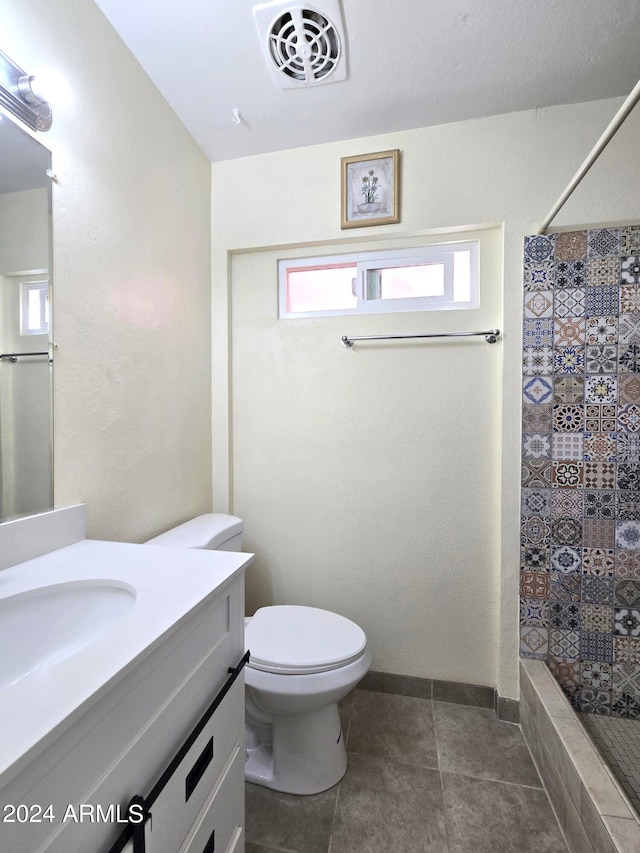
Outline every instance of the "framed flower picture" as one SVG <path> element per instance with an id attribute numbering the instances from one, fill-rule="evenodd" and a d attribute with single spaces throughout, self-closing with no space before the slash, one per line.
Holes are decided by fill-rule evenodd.
<path id="1" fill-rule="evenodd" d="M 398 193 L 399 189 L 399 149 L 350 157 L 341 158 L 341 229 L 399 223 Z"/>

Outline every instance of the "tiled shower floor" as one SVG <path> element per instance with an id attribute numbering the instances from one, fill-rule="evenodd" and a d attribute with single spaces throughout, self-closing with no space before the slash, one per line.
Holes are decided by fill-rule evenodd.
<path id="1" fill-rule="evenodd" d="M 567 849 L 518 726 L 498 720 L 492 710 L 357 689 L 340 705 L 349 763 L 346 775 L 336 787 L 317 795 L 304 797 L 283 794 L 251 784 L 246 784 L 246 853 L 474 853 L 566 853 Z"/>
<path id="2" fill-rule="evenodd" d="M 605 760 L 612 770 L 637 813 L 640 817 L 640 719 L 634 719 L 585 713 L 578 715 Z"/>

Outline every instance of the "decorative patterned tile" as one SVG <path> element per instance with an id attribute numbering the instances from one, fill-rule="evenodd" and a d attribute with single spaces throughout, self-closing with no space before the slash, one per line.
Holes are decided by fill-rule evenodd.
<path id="1" fill-rule="evenodd" d="M 557 518 L 568 517 L 581 520 L 583 516 L 583 505 L 582 490 L 563 488 L 561 489 L 553 490 L 551 500 L 552 516 Z"/>
<path id="2" fill-rule="evenodd" d="M 524 317 L 527 319 L 549 317 L 553 317 L 554 297 L 553 291 L 542 291 L 538 290 L 527 293 L 525 297 L 524 306 Z"/>
<path id="3" fill-rule="evenodd" d="M 620 429 L 627 432 L 634 433 L 640 432 L 640 405 L 634 403 L 620 406 L 618 411 L 617 420 Z"/>
<path id="4" fill-rule="evenodd" d="M 635 255 L 621 256 L 621 280 L 623 284 L 635 284 L 640 283 L 640 256 Z"/>
<path id="5" fill-rule="evenodd" d="M 592 688 L 580 688 L 579 705 L 579 710 L 583 712 L 609 716 L 610 715 L 611 701 L 611 692 L 608 690 L 596 690 Z"/>
<path id="6" fill-rule="evenodd" d="M 618 404 L 621 406 L 637 403 L 640 399 L 640 375 L 636 374 L 620 375 L 618 382 Z"/>
<path id="7" fill-rule="evenodd" d="M 553 345 L 554 326 L 554 322 L 552 318 L 543 318 L 541 319 L 528 319 L 524 320 L 523 329 L 523 339 L 524 345 L 541 347 Z"/>
<path id="8" fill-rule="evenodd" d="M 581 580 L 581 599 L 583 603 L 588 604 L 612 605 L 614 593 L 614 579 L 610 577 L 596 576 L 584 576 Z"/>
<path id="9" fill-rule="evenodd" d="M 548 654 L 548 629 L 535 626 L 521 626 L 520 631 L 520 653 L 522 657 L 545 659 Z"/>
<path id="10" fill-rule="evenodd" d="M 640 694 L 640 665 L 624 663 L 613 663 L 612 686 L 613 690 L 622 693 L 627 692 Z"/>
<path id="11" fill-rule="evenodd" d="M 618 491 L 616 494 L 616 518 L 620 521 L 640 521 L 640 492 L 630 490 L 628 491 Z"/>
<path id="12" fill-rule="evenodd" d="M 588 230 L 587 237 L 588 257 L 606 257 L 619 255 L 621 242 L 621 228 L 604 228 L 602 229 Z"/>
<path id="13" fill-rule="evenodd" d="M 587 231 L 577 231 L 556 234 L 556 257 L 557 261 L 574 261 L 580 259 L 584 259 L 587 253 Z M 625 237 L 624 246 L 631 245 L 631 239 L 625 232 Z M 561 263 L 557 263 L 559 268 Z"/>
<path id="14" fill-rule="evenodd" d="M 640 226 L 633 225 L 631 226 L 625 226 L 621 228 L 621 253 L 623 256 L 640 253 Z"/>
<path id="15" fill-rule="evenodd" d="M 612 462 L 584 462 L 584 478 L 583 480 L 585 488 L 599 490 L 610 490 L 615 489 L 616 477 L 616 465 Z"/>
<path id="16" fill-rule="evenodd" d="M 559 432 L 576 432 L 582 430 L 584 426 L 584 420 L 583 407 L 578 404 L 572 404 L 565 403 L 561 404 L 554 404 L 553 409 L 553 430 Z"/>
<path id="17" fill-rule="evenodd" d="M 522 446 L 524 459 L 545 459 L 551 457 L 551 436 L 541 433 L 523 434 L 523 442 Z"/>
<path id="18" fill-rule="evenodd" d="M 547 260 L 553 260 L 555 256 L 555 235 L 535 235 L 531 236 L 525 236 L 524 245 L 524 249 L 525 259 L 538 263 Z M 620 236 L 618 233 L 618 243 Z"/>
<path id="19" fill-rule="evenodd" d="M 620 490 L 632 490 L 637 492 L 640 488 L 640 463 L 634 462 L 619 462 L 617 469 L 617 488 Z"/>
<path id="20" fill-rule="evenodd" d="M 617 286 L 604 285 L 596 288 L 590 288 L 587 292 L 585 302 L 587 316 L 615 315 L 619 313 L 619 290 Z"/>
<path id="21" fill-rule="evenodd" d="M 559 545 L 566 545 L 572 547 L 580 547 L 582 543 L 583 525 L 578 519 L 568 517 L 564 518 L 552 519 L 552 540 Z"/>
<path id="22" fill-rule="evenodd" d="M 556 657 L 550 654 L 549 661 L 549 667 L 557 681 L 563 689 L 574 688 L 579 686 L 580 680 L 581 664 L 580 660 L 563 657 Z"/>
<path id="23" fill-rule="evenodd" d="M 568 288 L 561 288 L 557 287 L 553 295 L 552 313 L 558 318 L 574 317 L 585 313 L 585 289 L 576 286 Z M 552 316 L 551 312 L 543 316 Z"/>
<path id="24" fill-rule="evenodd" d="M 612 681 L 612 664 L 606 662 L 583 660 L 581 663 L 581 669 L 580 686 L 584 688 L 591 688 L 597 690 L 610 690 Z"/>
<path id="25" fill-rule="evenodd" d="M 619 283 L 620 267 L 620 258 L 612 257 L 610 258 L 589 258 L 587 268 L 587 284 L 589 288 L 610 287 L 617 287 Z"/>
<path id="26" fill-rule="evenodd" d="M 563 375 L 553 377 L 553 382 L 554 394 L 553 399 L 554 403 L 569 403 L 580 404 L 584 403 L 584 377 L 575 375 Z"/>
<path id="27" fill-rule="evenodd" d="M 611 316 L 592 316 L 587 318 L 586 323 L 586 345 L 597 345 L 616 344 L 618 340 L 618 317 L 609 315 Z"/>
<path id="28" fill-rule="evenodd" d="M 631 314 L 640 312 L 640 285 L 636 284 L 624 285 L 620 287 L 619 313 L 624 314 Z"/>
<path id="29" fill-rule="evenodd" d="M 620 608 L 615 608 L 614 623 L 614 632 L 616 636 L 635 638 L 640 638 L 640 609 L 627 607 Z"/>
<path id="30" fill-rule="evenodd" d="M 539 405 L 551 400 L 553 396 L 553 387 L 550 377 L 538 376 L 525 379 L 523 386 L 523 400 L 525 404 Z"/>
<path id="31" fill-rule="evenodd" d="M 636 551 L 617 550 L 615 556 L 615 576 L 619 579 L 640 579 L 640 552 Z"/>
<path id="32" fill-rule="evenodd" d="M 640 344 L 628 344 L 620 345 L 618 349 L 618 360 L 620 373 L 640 373 Z"/>
<path id="33" fill-rule="evenodd" d="M 622 663 L 636 665 L 640 665 L 640 639 L 632 637 L 617 636 L 613 638 L 614 660 L 617 663 Z"/>
<path id="34" fill-rule="evenodd" d="M 524 265 L 524 288 L 525 292 L 540 290 L 547 290 L 554 287 L 555 268 L 553 260 L 548 260 L 537 262 L 529 260 L 525 260 Z"/>
<path id="35" fill-rule="evenodd" d="M 589 432 L 611 432 L 616 430 L 616 420 L 617 410 L 616 406 L 591 404 L 585 405 L 585 430 Z"/>
<path id="36" fill-rule="evenodd" d="M 523 376 L 537 376 L 553 373 L 553 351 L 551 347 L 544 347 L 526 346 L 523 351 Z"/>
<path id="37" fill-rule="evenodd" d="M 581 598 L 581 575 L 573 573 L 567 574 L 562 572 L 550 571 L 549 576 L 550 581 L 549 588 L 549 600 L 563 602 L 580 602 Z"/>
<path id="38" fill-rule="evenodd" d="M 582 563 L 580 550 L 566 545 L 553 545 L 550 552 L 551 567 L 558 575 L 563 574 L 580 574 Z"/>
<path id="39" fill-rule="evenodd" d="M 561 629 L 565 631 L 580 631 L 580 613 L 581 609 L 579 603 L 570 602 L 550 601 L 548 607 L 548 618 L 550 627 Z"/>
<path id="40" fill-rule="evenodd" d="M 521 550 L 521 566 L 524 571 L 529 570 L 533 572 L 548 571 L 549 567 L 549 550 L 547 546 L 529 545 L 524 545 Z"/>
<path id="41" fill-rule="evenodd" d="M 595 404 L 603 406 L 615 406 L 617 401 L 618 387 L 618 376 L 604 375 L 587 376 L 585 383 L 585 404 Z"/>
<path id="42" fill-rule="evenodd" d="M 586 349 L 586 358 L 585 363 L 587 373 L 607 374 L 616 373 L 618 366 L 618 347 L 615 345 L 589 345 Z"/>
<path id="43" fill-rule="evenodd" d="M 577 489 L 582 488 L 583 483 L 584 463 L 577 461 L 552 461 L 552 486 L 558 488 L 566 488 Z"/>
<path id="44" fill-rule="evenodd" d="M 611 714 L 617 716 L 632 719 L 636 719 L 640 718 L 640 699 L 626 693 L 624 694 L 612 692 Z"/>
<path id="45" fill-rule="evenodd" d="M 550 628 L 549 632 L 549 649 L 550 655 L 559 658 L 578 659 L 580 651 L 580 631 Z"/>
<path id="46" fill-rule="evenodd" d="M 627 314 L 621 313 L 618 323 L 618 330 L 619 342 L 623 344 L 640 344 L 640 314 Z"/>
<path id="47" fill-rule="evenodd" d="M 615 493 L 612 491 L 599 491 L 597 492 L 585 491 L 584 496 L 584 518 L 591 518 L 613 519 L 615 516 Z"/>
<path id="48" fill-rule="evenodd" d="M 615 538 L 615 521 L 603 519 L 585 519 L 583 523 L 583 546 L 587 548 L 598 548 L 613 549 Z"/>
<path id="49" fill-rule="evenodd" d="M 613 576 L 614 570 L 614 550 L 612 549 L 597 548 L 582 548 L 582 574 L 592 576 Z"/>
<path id="50" fill-rule="evenodd" d="M 554 374 L 579 374 L 583 373 L 585 365 L 585 348 L 581 346 L 565 346 L 555 348 L 553 352 L 553 370 Z"/>
<path id="51" fill-rule="evenodd" d="M 549 490 L 522 489 L 521 512 L 523 517 L 530 516 L 535 516 L 550 517 L 551 513 L 551 494 Z"/>
<path id="52" fill-rule="evenodd" d="M 547 601 L 539 598 L 521 596 L 520 601 L 520 624 L 524 626 L 541 626 L 546 628 L 549 620 L 548 607 Z"/>
<path id="53" fill-rule="evenodd" d="M 543 599 L 548 600 L 549 594 L 550 574 L 546 571 L 542 572 L 522 571 L 520 574 L 520 592 L 521 596 L 532 599 Z"/>
<path id="54" fill-rule="evenodd" d="M 609 633 L 580 631 L 580 652 L 579 656 L 581 660 L 589 660 L 605 662 L 613 662 L 613 635 Z"/>
<path id="55" fill-rule="evenodd" d="M 550 537 L 551 528 L 547 520 L 541 517 L 534 516 L 523 519 L 521 530 L 522 532 L 522 545 L 548 545 Z"/>
<path id="56" fill-rule="evenodd" d="M 618 580 L 615 584 L 615 603 L 618 605 L 635 608 L 640 607 L 640 580 L 624 579 L 626 580 Z"/>
<path id="57" fill-rule="evenodd" d="M 534 488 L 548 488 L 552 485 L 551 480 L 552 473 L 551 464 L 547 459 L 542 458 L 540 459 L 523 459 L 521 471 L 521 481 L 523 487 Z"/>
<path id="58" fill-rule="evenodd" d="M 584 457 L 585 461 L 616 461 L 617 450 L 616 433 L 607 433 L 597 432 L 592 433 L 588 432 L 584 434 Z"/>
<path id="59" fill-rule="evenodd" d="M 552 426 L 552 406 L 550 397 L 548 403 L 537 404 L 529 403 L 525 397 L 525 403 L 523 406 L 522 425 L 524 433 L 531 433 L 536 432 L 547 433 L 551 432 Z"/>
<path id="60" fill-rule="evenodd" d="M 560 347 L 584 346 L 586 341 L 586 321 L 584 316 L 557 317 L 553 322 L 553 346 Z M 528 321 L 531 322 L 543 322 L 541 321 Z"/>
<path id="61" fill-rule="evenodd" d="M 617 435 L 617 459 L 621 462 L 640 462 L 640 435 L 636 433 L 619 432 Z"/>
<path id="62" fill-rule="evenodd" d="M 581 433 L 563 433 L 557 432 L 552 434 L 552 458 L 558 460 L 582 460 L 584 455 L 584 435 Z"/>
<path id="63" fill-rule="evenodd" d="M 634 521 L 617 521 L 615 531 L 615 540 L 618 548 L 633 551 L 640 551 L 640 522 Z"/>
<path id="64" fill-rule="evenodd" d="M 587 604 L 583 604 L 581 608 L 581 625 L 583 631 L 591 633 L 600 633 L 610 635 L 613 629 L 614 619 L 614 611 L 612 607 L 608 606 Z"/>

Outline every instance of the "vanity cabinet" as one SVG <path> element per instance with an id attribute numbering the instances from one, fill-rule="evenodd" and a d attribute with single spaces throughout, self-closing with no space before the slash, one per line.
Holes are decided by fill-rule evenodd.
<path id="1" fill-rule="evenodd" d="M 0 850 L 4 853 L 117 853 L 244 853 L 244 592 L 242 572 L 236 571 L 216 592 L 166 634 L 142 660 L 132 662 L 131 668 L 66 725 L 65 731 L 0 789 L 0 803 L 48 808 L 51 820 L 0 824 Z M 138 840 L 127 836 L 127 809 L 136 796 L 150 802 L 148 819 L 137 826 Z"/>

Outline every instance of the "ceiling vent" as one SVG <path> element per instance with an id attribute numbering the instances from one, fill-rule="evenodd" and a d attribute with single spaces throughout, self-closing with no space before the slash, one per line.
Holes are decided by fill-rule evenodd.
<path id="1" fill-rule="evenodd" d="M 254 7 L 254 14 L 266 60 L 277 85 L 282 88 L 292 88 L 305 87 L 346 79 L 345 42 L 341 10 L 338 0 L 325 0 L 321 8 L 313 4 L 295 5 L 278 0 Z"/>

